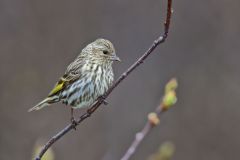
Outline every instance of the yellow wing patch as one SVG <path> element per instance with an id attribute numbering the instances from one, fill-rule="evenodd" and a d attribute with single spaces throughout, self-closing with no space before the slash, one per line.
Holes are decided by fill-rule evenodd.
<path id="1" fill-rule="evenodd" d="M 55 94 L 61 90 L 62 90 L 65 85 L 64 85 L 66 81 L 66 79 L 61 78 L 59 81 L 52 90 L 49 94 L 49 96 L 51 96 Z"/>

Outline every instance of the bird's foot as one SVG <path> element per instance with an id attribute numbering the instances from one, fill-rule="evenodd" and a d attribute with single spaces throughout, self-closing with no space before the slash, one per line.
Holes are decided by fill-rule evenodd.
<path id="1" fill-rule="evenodd" d="M 74 130 L 76 130 L 77 122 L 74 118 L 75 117 L 71 117 L 71 123 L 73 127 Z"/>
<path id="2" fill-rule="evenodd" d="M 103 104 L 106 105 L 110 104 L 105 100 L 103 100 Z"/>
<path id="3" fill-rule="evenodd" d="M 99 99 L 102 100 L 104 105 L 108 105 L 109 103 L 106 101 L 104 96 L 99 96 Z"/>

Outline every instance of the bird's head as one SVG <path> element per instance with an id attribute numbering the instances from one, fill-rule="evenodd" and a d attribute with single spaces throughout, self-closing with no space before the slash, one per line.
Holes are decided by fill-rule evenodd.
<path id="1" fill-rule="evenodd" d="M 98 39 L 96 40 L 85 47 L 82 51 L 82 52 L 87 59 L 92 62 L 102 64 L 109 63 L 107 64 L 112 64 L 113 61 L 120 61 L 120 58 L 116 56 L 115 50 L 113 45 L 109 40 L 103 39 Z"/>

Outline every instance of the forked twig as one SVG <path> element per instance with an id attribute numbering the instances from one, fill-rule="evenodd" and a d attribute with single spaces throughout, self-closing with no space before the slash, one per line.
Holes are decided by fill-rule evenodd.
<path id="1" fill-rule="evenodd" d="M 160 123 L 160 115 L 166 111 L 175 104 L 177 100 L 176 93 L 175 91 L 177 87 L 177 83 L 176 79 L 171 79 L 167 84 L 165 88 L 165 94 L 160 104 L 155 110 L 155 112 L 150 113 L 148 116 L 148 120 L 142 130 L 136 134 L 134 141 L 133 141 L 128 149 L 125 153 L 121 160 L 129 160 L 136 150 L 142 141 L 148 134 L 152 129 Z"/>
<path id="2" fill-rule="evenodd" d="M 85 113 L 78 118 L 80 119 L 77 119 L 76 123 L 69 124 L 62 130 L 55 135 L 44 145 L 39 154 L 35 159 L 36 160 L 40 160 L 45 153 L 56 141 L 62 137 L 71 130 L 76 128 L 81 122 L 92 115 L 99 107 L 109 95 L 122 81 L 146 59 L 153 51 L 158 45 L 164 42 L 165 42 L 166 38 L 167 38 L 170 25 L 170 21 L 172 12 L 172 0 L 168 0 L 167 11 L 166 20 L 164 24 L 164 33 L 156 39 L 147 51 L 133 64 L 125 71 L 109 89 L 104 95 L 100 97 L 96 103 Z"/>

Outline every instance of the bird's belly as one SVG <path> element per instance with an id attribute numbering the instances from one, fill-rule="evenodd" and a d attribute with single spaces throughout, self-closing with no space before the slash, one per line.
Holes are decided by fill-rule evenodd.
<path id="1" fill-rule="evenodd" d="M 77 103 L 73 105 L 72 106 L 71 104 L 72 108 L 76 109 L 81 108 L 86 108 L 92 106 L 92 105 L 95 101 L 96 100 L 92 99 L 87 101 L 82 101 L 79 103 Z"/>
<path id="2" fill-rule="evenodd" d="M 65 97 L 61 100 L 64 104 L 72 106 L 74 108 L 81 108 L 90 107 L 97 99 L 97 98 L 105 93 L 109 87 L 110 84 L 105 84 L 107 83 L 106 81 L 102 79 L 98 79 L 97 81 L 87 80 L 79 79 L 79 80 L 73 83 L 67 90 L 62 93 L 62 97 Z"/>

